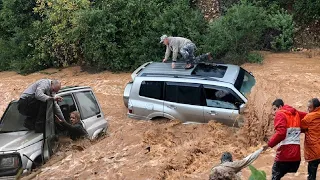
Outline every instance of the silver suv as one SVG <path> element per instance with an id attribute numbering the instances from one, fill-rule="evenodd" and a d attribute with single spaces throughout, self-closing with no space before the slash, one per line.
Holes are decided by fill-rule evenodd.
<path id="1" fill-rule="evenodd" d="M 238 66 L 229 64 L 211 64 L 199 63 L 194 68 L 186 70 L 183 68 L 171 69 L 171 63 L 148 62 L 136 69 L 131 76 L 133 80 L 126 85 L 123 98 L 125 106 L 128 108 L 128 116 L 131 118 L 149 120 L 160 117 L 164 117 L 170 119 L 178 119 L 186 123 L 192 122 L 201 123 L 205 123 L 211 120 L 215 120 L 226 125 L 238 127 L 242 125 L 244 118 L 240 115 L 244 110 L 247 99 L 247 95 L 255 84 L 255 79 L 253 75 L 242 68 Z M 177 67 L 183 67 L 183 63 L 176 63 Z"/>
<path id="2" fill-rule="evenodd" d="M 55 127 L 53 107 L 53 101 L 47 103 L 46 122 L 46 128 L 45 133 L 36 133 L 25 128 L 23 125 L 25 117 L 18 112 L 17 107 L 17 101 L 12 101 L 8 106 L 0 121 L 0 179 L 15 179 L 23 173 L 25 173 L 37 166 L 48 160 L 53 153 L 55 144 L 57 139 L 56 137 L 61 134 L 65 134 L 65 130 L 58 126 Z M 62 88 L 57 95 L 63 97 L 63 101 L 58 103 L 66 120 L 70 123 L 70 112 L 75 111 L 80 111 L 81 121 L 83 126 L 87 132 L 90 139 L 94 139 L 107 130 L 108 125 L 100 106 L 91 88 L 89 87 L 80 87 L 75 86 L 71 87 Z"/>

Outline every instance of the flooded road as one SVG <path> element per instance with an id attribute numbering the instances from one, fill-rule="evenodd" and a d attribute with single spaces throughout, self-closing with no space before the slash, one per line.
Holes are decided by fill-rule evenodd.
<path id="1" fill-rule="evenodd" d="M 34 179 L 128 179 L 132 180 L 141 179 L 208 179 L 210 168 L 219 162 L 222 152 L 230 151 L 236 160 L 244 157 L 262 146 L 261 141 L 263 137 L 271 135 L 273 130 L 273 121 L 270 117 L 271 103 L 276 98 L 281 98 L 287 103 L 302 111 L 306 111 L 306 105 L 308 100 L 314 97 L 320 97 L 320 56 L 310 57 L 305 53 L 285 53 L 279 54 L 265 53 L 265 60 L 263 64 L 244 64 L 244 68 L 253 73 L 257 81 L 250 95 L 245 115 L 247 119 L 245 126 L 239 130 L 229 128 L 211 121 L 207 124 L 182 124 L 178 121 L 145 121 L 133 120 L 126 117 L 127 110 L 123 104 L 122 95 L 124 87 L 130 79 L 130 73 L 113 74 L 109 72 L 104 72 L 96 74 L 83 73 L 79 67 L 73 67 L 61 70 L 51 69 L 26 76 L 22 76 L 12 72 L 0 72 L 0 110 L 2 114 L 8 103 L 13 99 L 17 99 L 22 91 L 31 83 L 41 78 L 49 78 L 60 79 L 64 86 L 78 85 L 91 86 L 96 94 L 105 115 L 108 119 L 109 125 L 108 134 L 97 142 L 87 142 L 83 144 L 84 149 L 70 148 L 60 153 L 40 169 L 40 173 Z M 275 150 L 269 149 L 254 162 L 255 167 L 261 170 L 265 170 L 270 180 L 271 171 Z M 306 164 L 303 160 L 297 174 L 287 175 L 284 179 L 306 179 Z M 249 172 L 246 168 L 242 173 L 244 179 L 248 179 Z M 60 161 L 54 162 L 60 155 Z"/>

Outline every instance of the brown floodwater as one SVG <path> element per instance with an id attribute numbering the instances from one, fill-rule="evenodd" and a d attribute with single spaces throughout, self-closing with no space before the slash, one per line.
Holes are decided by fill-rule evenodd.
<path id="1" fill-rule="evenodd" d="M 127 110 L 123 104 L 122 95 L 125 85 L 130 79 L 130 73 L 115 74 L 108 72 L 93 74 L 82 72 L 80 67 L 72 67 L 60 70 L 56 69 L 49 69 L 26 76 L 19 75 L 13 72 L 0 72 L 0 114 L 2 114 L 9 102 L 14 99 L 18 99 L 21 92 L 31 83 L 41 78 L 48 78 L 61 79 L 63 86 L 80 85 L 91 86 L 96 94 L 103 111 L 109 122 L 109 128 L 106 136 L 94 142 L 85 141 L 77 142 L 63 141 L 61 151 L 54 156 L 50 161 L 37 171 L 41 173 L 33 173 L 23 179 L 35 176 L 35 179 L 126 179 L 134 180 L 139 179 L 207 179 L 212 166 L 218 163 L 222 152 L 228 151 L 232 153 L 235 159 L 241 159 L 262 146 L 262 138 L 273 134 L 273 120 L 270 116 L 271 104 L 275 98 L 281 98 L 288 104 L 302 111 L 306 111 L 306 104 L 309 99 L 320 96 L 320 56 L 316 55 L 311 56 L 308 52 L 274 54 L 264 52 L 265 58 L 263 64 L 246 64 L 242 66 L 255 75 L 257 81 L 249 97 L 248 106 L 245 113 L 246 121 L 245 126 L 240 129 L 230 128 L 211 121 L 207 124 L 182 124 L 178 121 L 140 121 L 127 118 L 126 114 Z M 270 148 L 260 156 L 254 163 L 255 167 L 266 172 L 270 180 L 271 171 L 275 150 Z M 306 179 L 307 171 L 307 164 L 303 160 L 297 174 L 286 175 L 284 179 Z M 250 172 L 246 169 L 242 171 L 243 179 L 248 179 Z"/>

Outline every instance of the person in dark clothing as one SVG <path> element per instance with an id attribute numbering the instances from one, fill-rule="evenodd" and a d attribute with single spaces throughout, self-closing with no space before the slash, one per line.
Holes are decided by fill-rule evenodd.
<path id="1" fill-rule="evenodd" d="M 80 121 L 80 115 L 78 111 L 74 111 L 70 113 L 70 118 L 71 124 L 63 120 L 59 119 L 58 115 L 57 117 L 56 115 L 56 122 L 60 124 L 68 130 L 70 137 L 72 140 L 76 140 L 83 137 L 87 136 L 87 133 L 82 124 Z"/>
<path id="2" fill-rule="evenodd" d="M 54 95 L 59 91 L 61 87 L 61 83 L 57 80 L 44 79 L 40 79 L 30 86 L 22 93 L 18 102 L 18 109 L 19 113 L 27 117 L 24 122 L 24 126 L 30 130 L 35 130 L 35 132 L 40 133 L 44 131 L 44 125 L 45 125 L 47 102 L 53 99 L 54 103 L 54 111 L 59 117 L 59 118 L 64 120 L 64 117 L 58 104 L 57 105 L 57 101 L 63 101 L 62 97 Z"/>

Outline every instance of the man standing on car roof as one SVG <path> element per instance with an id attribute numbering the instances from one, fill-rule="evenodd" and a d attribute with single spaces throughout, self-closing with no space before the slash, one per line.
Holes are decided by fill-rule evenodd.
<path id="1" fill-rule="evenodd" d="M 185 69 L 190 69 L 194 67 L 194 65 L 195 61 L 204 58 L 202 57 L 207 57 L 210 61 L 211 59 L 211 54 L 209 53 L 200 56 L 196 58 L 194 54 L 194 53 L 196 49 L 196 45 L 190 40 L 186 38 L 180 37 L 169 37 L 166 35 L 162 35 L 160 38 L 160 43 L 162 43 L 167 46 L 166 47 L 165 58 L 164 56 L 163 62 L 166 62 L 170 55 L 171 51 L 173 52 L 172 57 L 172 68 L 175 68 L 175 63 L 177 59 L 178 53 L 179 52 L 182 56 L 186 63 Z"/>
<path id="2" fill-rule="evenodd" d="M 46 107 L 47 109 L 46 103 L 50 100 L 54 100 L 54 111 L 59 117 L 61 119 L 65 120 L 57 101 L 63 101 L 62 97 L 54 95 L 60 90 L 61 86 L 60 81 L 56 80 L 44 79 L 40 79 L 31 85 L 22 93 L 18 102 L 18 110 L 22 115 L 27 116 L 24 123 L 25 127 L 31 130 L 35 130 L 37 132 L 43 132 L 45 124 L 46 116 Z"/>
<path id="3" fill-rule="evenodd" d="M 288 105 L 284 105 L 283 99 L 277 99 L 272 103 L 273 113 L 271 114 L 275 115 L 274 122 L 275 134 L 271 138 L 268 143 L 264 148 L 265 150 L 269 147 L 273 148 L 274 147 L 279 144 L 276 155 L 274 163 L 272 169 L 272 180 L 280 180 L 285 174 L 290 173 L 296 173 L 300 165 L 301 158 L 300 147 L 300 132 L 301 134 L 300 125 L 301 119 L 307 114 L 299 111 Z"/>

